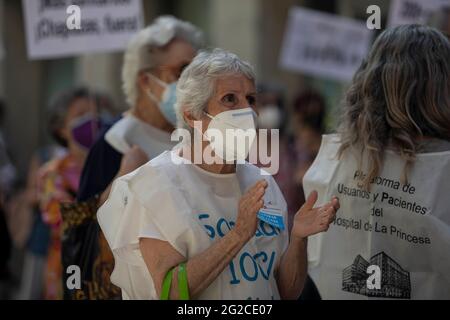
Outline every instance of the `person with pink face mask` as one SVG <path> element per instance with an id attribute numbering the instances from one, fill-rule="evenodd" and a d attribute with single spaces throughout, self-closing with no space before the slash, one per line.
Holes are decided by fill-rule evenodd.
<path id="1" fill-rule="evenodd" d="M 39 204 L 42 214 L 43 221 L 51 227 L 51 233 L 48 254 L 44 274 L 44 298 L 49 300 L 62 299 L 62 274 L 61 251 L 62 219 L 60 209 L 62 203 L 72 202 L 75 198 L 77 192 L 82 169 L 89 149 L 95 140 L 100 129 L 101 122 L 97 110 L 97 105 L 94 99 L 95 95 L 85 88 L 75 88 L 67 91 L 57 96 L 51 103 L 50 129 L 53 138 L 67 150 L 63 155 L 53 159 L 44 164 L 38 171 L 39 181 Z"/>

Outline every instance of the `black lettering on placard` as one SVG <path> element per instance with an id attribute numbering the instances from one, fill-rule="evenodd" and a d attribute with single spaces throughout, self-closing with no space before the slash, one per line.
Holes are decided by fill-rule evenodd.
<path id="1" fill-rule="evenodd" d="M 49 19 L 44 18 L 38 22 L 36 30 L 36 40 L 39 41 L 43 40 L 47 38 L 66 38 L 70 36 L 84 35 L 89 34 L 100 34 L 100 27 L 97 20 L 82 19 L 81 24 L 81 28 L 71 30 L 67 28 L 66 21 L 53 21 Z"/>
<path id="2" fill-rule="evenodd" d="M 393 213 L 398 214 L 399 208 L 412 214 L 425 215 L 430 212 L 427 207 L 419 203 L 419 200 L 415 199 L 417 188 L 413 184 L 409 183 L 404 184 L 396 179 L 380 176 L 375 177 L 371 179 L 370 183 L 380 188 L 371 187 L 369 191 L 359 186 L 359 182 L 363 181 L 368 176 L 362 171 L 356 170 L 353 175 L 353 180 L 357 182 L 355 186 L 351 184 L 338 183 L 336 193 L 344 204 L 345 198 L 352 198 L 357 202 L 368 200 L 367 207 L 361 210 L 367 211 L 367 215 L 350 216 L 340 215 L 333 222 L 332 226 L 343 228 L 348 231 L 355 230 L 376 233 L 385 236 L 394 237 L 412 244 L 426 245 L 430 245 L 432 241 L 426 230 L 416 228 L 410 231 L 407 224 L 403 225 L 395 224 L 396 225 L 389 224 L 389 218 Z M 394 208 L 389 211 L 389 207 Z"/>
<path id="3" fill-rule="evenodd" d="M 431 244 L 431 241 L 429 237 L 423 237 L 410 234 L 406 232 L 405 232 L 399 228 L 392 225 L 390 227 L 390 234 L 397 237 L 410 243 L 419 244 Z"/>
<path id="4" fill-rule="evenodd" d="M 410 212 L 419 214 L 424 215 L 428 212 L 428 209 L 418 204 L 414 201 L 411 201 L 405 200 L 401 197 L 397 196 L 392 196 L 386 192 L 382 192 L 382 197 L 381 195 L 380 201 L 383 203 L 387 203 L 392 206 L 410 211 Z"/>
<path id="5" fill-rule="evenodd" d="M 139 22 L 137 17 L 129 17 L 113 18 L 109 16 L 106 16 L 104 20 L 106 28 L 109 33 L 117 33 L 122 32 L 137 31 L 138 27 L 138 22 Z"/>
<path id="6" fill-rule="evenodd" d="M 109 6 L 113 5 L 118 6 L 128 5 L 131 0 L 40 0 L 39 11 L 40 12 L 47 10 L 57 10 L 66 9 L 67 6 L 72 5 L 76 5 L 82 7 L 90 7 L 88 6 L 99 7 Z"/>
<path id="7" fill-rule="evenodd" d="M 340 65 L 350 64 L 348 63 L 354 60 L 352 57 L 346 57 L 346 53 L 341 49 L 335 46 L 330 45 L 323 47 L 315 47 L 310 45 L 306 45 L 303 49 L 299 51 L 299 58 L 316 63 L 330 63 Z"/>
<path id="8" fill-rule="evenodd" d="M 349 228 L 357 230 L 361 230 L 362 226 L 362 220 L 360 219 L 355 219 L 351 218 L 349 219 L 340 217 L 336 217 L 336 218 L 333 222 L 334 225 L 340 226 L 346 228 L 344 229 L 349 229 Z"/>
<path id="9" fill-rule="evenodd" d="M 332 225 L 343 228 L 346 230 L 350 229 L 353 230 L 362 230 L 368 232 L 372 232 L 391 236 L 408 242 L 414 244 L 427 245 L 431 245 L 431 238 L 425 235 L 419 235 L 413 234 L 403 230 L 399 227 L 394 225 L 386 225 L 378 221 L 373 222 L 369 220 L 355 219 L 354 218 L 336 217 Z"/>
<path id="10" fill-rule="evenodd" d="M 415 2 L 407 1 L 403 1 L 403 6 L 401 10 L 401 15 L 406 18 L 411 19 L 415 19 L 419 18 L 422 14 L 423 12 L 423 8 Z"/>
<path id="11" fill-rule="evenodd" d="M 370 199 L 370 195 L 371 193 L 369 191 L 363 190 L 359 188 L 353 187 L 348 187 L 345 185 L 341 183 L 339 183 L 338 186 L 338 193 L 344 195 L 350 196 L 352 197 L 356 197 L 369 200 Z"/>
<path id="12" fill-rule="evenodd" d="M 374 192 L 372 198 L 373 202 L 379 201 L 398 208 L 404 209 L 413 213 L 424 215 L 428 213 L 429 209 L 413 200 L 405 199 L 401 196 L 397 195 L 391 195 L 388 190 L 380 192 Z M 398 180 L 392 178 L 377 176 L 370 179 L 370 184 L 388 189 L 396 190 L 400 191 L 409 196 L 416 194 L 416 187 L 409 183 L 403 184 Z M 366 174 L 360 170 L 356 170 L 353 175 L 353 180 L 357 181 L 358 187 L 360 183 L 366 179 Z M 338 184 L 338 192 L 344 194 L 347 192 L 340 192 L 339 190 L 345 191 L 352 188 L 345 188 L 341 186 L 343 184 Z M 352 193 L 347 195 L 355 196 Z"/>
<path id="13" fill-rule="evenodd" d="M 40 0 L 40 9 L 39 11 L 41 12 L 45 10 L 54 9 L 60 9 L 64 8 L 65 9 L 67 7 L 66 0 Z"/>
<path id="14" fill-rule="evenodd" d="M 75 37 L 85 35 L 100 35 L 103 33 L 113 34 L 117 33 L 138 31 L 139 17 L 134 15 L 130 16 L 126 16 L 114 17 L 107 15 L 90 18 L 84 18 L 83 11 L 90 7 L 93 8 L 117 6 L 122 6 L 131 4 L 131 0 L 40 0 L 39 7 L 39 12 L 42 13 L 47 10 L 57 10 L 64 12 L 59 19 L 54 18 L 52 19 L 44 16 L 36 22 L 34 29 L 36 42 L 53 38 L 62 38 Z M 78 8 L 80 12 L 74 12 L 73 8 Z M 76 18 L 81 17 L 81 24 Z M 67 14 L 72 14 L 68 18 Z"/>

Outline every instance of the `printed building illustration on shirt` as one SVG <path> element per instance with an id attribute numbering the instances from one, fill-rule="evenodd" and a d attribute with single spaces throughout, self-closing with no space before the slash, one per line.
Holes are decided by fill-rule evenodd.
<path id="1" fill-rule="evenodd" d="M 381 252 L 370 258 L 370 262 L 366 261 L 361 255 L 357 255 L 352 264 L 343 270 L 342 290 L 371 297 L 398 298 L 409 299 L 411 292 L 410 276 L 409 272 L 405 270 L 395 261 L 384 252 Z M 369 289 L 367 286 L 367 280 L 370 275 L 366 271 L 370 265 L 377 265 L 381 270 L 381 289 Z"/>

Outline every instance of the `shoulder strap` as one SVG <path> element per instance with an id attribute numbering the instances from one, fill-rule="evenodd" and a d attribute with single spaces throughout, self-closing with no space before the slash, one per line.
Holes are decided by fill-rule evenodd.
<path id="1" fill-rule="evenodd" d="M 186 266 L 184 262 L 178 266 L 178 282 L 179 296 L 179 300 L 190 300 L 188 286 Z M 170 300 L 170 292 L 172 280 L 173 272 L 174 268 L 172 268 L 166 275 L 163 282 L 161 295 L 159 300 Z"/>
<path id="2" fill-rule="evenodd" d="M 178 271 L 178 278 L 179 296 L 179 300 L 189 300 L 189 291 L 188 287 L 187 274 L 186 267 L 185 263 L 181 263 L 179 266 Z"/>
<path id="3" fill-rule="evenodd" d="M 163 282 L 161 296 L 160 295 L 160 300 L 169 300 L 169 296 L 171 287 L 173 271 L 173 269 L 171 269 L 166 275 Z"/>

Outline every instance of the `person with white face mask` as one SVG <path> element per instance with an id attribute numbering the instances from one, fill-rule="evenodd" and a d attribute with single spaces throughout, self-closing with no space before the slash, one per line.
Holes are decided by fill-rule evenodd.
<path id="1" fill-rule="evenodd" d="M 243 162 L 247 157 L 256 137 L 256 130 L 255 123 L 256 115 L 254 111 L 251 107 L 246 107 L 242 109 L 225 111 L 213 116 L 206 112 L 203 113 L 211 119 L 207 129 L 204 134 L 205 139 L 206 138 L 215 154 L 226 162 L 234 161 Z"/>
<path id="2" fill-rule="evenodd" d="M 178 82 L 176 110 L 179 128 L 183 128 L 190 138 L 171 151 L 167 151 L 131 173 L 115 180 L 109 197 L 97 213 L 99 223 L 114 254 L 115 267 L 110 280 L 121 288 L 124 299 L 295 299 L 300 295 L 306 274 L 306 240 L 308 236 L 326 230 L 339 207 L 338 199 L 333 199 L 321 207 L 313 208 L 317 194 L 312 192 L 306 204 L 297 213 L 289 241 L 286 203 L 275 181 L 255 166 L 244 161 L 256 136 L 255 93 L 255 77 L 252 67 L 232 53 L 217 49 L 211 52 L 201 52 L 183 72 Z M 226 136 L 236 138 L 236 143 L 230 143 Z"/>
<path id="3" fill-rule="evenodd" d="M 94 218 L 97 209 L 108 195 L 112 181 L 116 178 L 132 171 L 164 151 L 169 150 L 174 146 L 170 136 L 176 125 L 174 107 L 176 98 L 175 93 L 176 83 L 182 71 L 191 61 L 203 43 L 203 33 L 190 23 L 179 20 L 171 16 L 161 16 L 150 25 L 137 33 L 131 40 L 125 53 L 122 73 L 123 89 L 129 109 L 120 120 L 103 132 L 92 148 L 84 166 L 77 198 L 80 209 L 74 207 L 72 216 L 77 216 L 76 211 L 84 211 L 93 227 L 89 230 L 98 230 L 97 222 Z M 100 232 L 99 248 L 105 249 L 105 252 L 99 252 L 95 247 L 86 258 L 83 252 L 74 255 L 74 260 L 69 263 L 77 265 L 81 263 L 90 271 L 84 272 L 82 276 L 99 273 L 108 274 L 107 268 L 112 266 L 112 256 Z M 81 296 L 87 299 L 109 299 L 117 297 L 106 289 L 110 287 L 109 278 L 98 281 L 92 278 L 82 278 L 82 283 L 88 283 L 99 290 L 90 290 L 86 284 L 81 290 L 68 290 L 67 296 L 76 299 Z M 75 231 L 71 238 L 75 246 L 79 247 L 88 238 L 97 236 L 91 234 L 87 237 L 80 226 L 80 232 Z M 104 270 L 100 271 L 93 268 L 100 264 Z M 83 258 L 80 263 L 78 256 Z"/>

